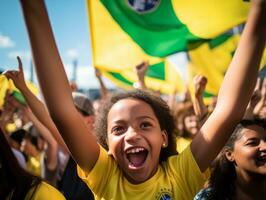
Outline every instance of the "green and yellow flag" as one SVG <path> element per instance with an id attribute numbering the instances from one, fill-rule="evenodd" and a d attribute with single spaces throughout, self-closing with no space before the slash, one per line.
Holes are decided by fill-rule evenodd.
<path id="1" fill-rule="evenodd" d="M 208 78 L 208 82 L 204 96 L 207 98 L 217 95 L 221 84 L 227 69 L 231 61 L 238 44 L 240 38 L 240 34 L 232 34 L 228 33 L 220 36 L 214 39 L 199 46 L 199 47 L 189 51 L 188 53 L 190 61 L 188 66 L 189 76 L 190 89 L 193 89 L 192 82 L 193 77 L 197 74 L 202 74 Z M 264 51 L 260 69 L 263 69 L 266 65 L 266 51 Z"/>
<path id="2" fill-rule="evenodd" d="M 154 90 L 159 90 L 164 93 L 170 93 L 178 86 L 180 91 L 184 88 L 183 83 L 174 67 L 167 62 L 164 58 L 167 56 L 180 51 L 186 51 L 191 47 L 188 43 L 194 43 L 193 47 L 197 47 L 195 43 L 200 44 L 208 39 L 215 37 L 238 24 L 243 23 L 246 19 L 249 8 L 249 3 L 243 2 L 243 0 L 192 0 L 188 2 L 187 0 L 149 0 L 145 1 L 141 0 L 87 0 L 90 25 L 93 58 L 94 66 L 102 71 L 104 75 L 112 80 L 121 87 L 126 88 L 131 87 L 137 79 L 133 69 L 136 65 L 143 61 L 148 61 L 151 66 L 147 74 L 146 84 Z"/>
<path id="3" fill-rule="evenodd" d="M 16 88 L 12 80 L 8 80 L 5 75 L 0 74 L 0 108 L 1 110 L 4 104 L 5 99 L 7 92 L 13 93 L 13 95 L 20 103 L 25 104 L 26 104 L 25 100 L 23 96 L 20 91 Z M 29 81 L 26 82 L 28 88 L 36 95 L 38 95 L 39 92 L 37 86 L 31 82 Z"/>

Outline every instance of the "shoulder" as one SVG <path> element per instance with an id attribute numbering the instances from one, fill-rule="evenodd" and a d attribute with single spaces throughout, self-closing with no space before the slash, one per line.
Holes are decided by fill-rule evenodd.
<path id="1" fill-rule="evenodd" d="M 36 190 L 33 188 L 29 191 L 25 199 L 28 200 L 28 199 L 37 200 L 44 200 L 52 197 L 52 199 L 59 200 L 65 200 L 65 197 L 55 188 L 47 183 L 43 181 L 37 186 Z M 32 195 L 33 191 L 34 193 L 32 197 Z"/>
<path id="2" fill-rule="evenodd" d="M 209 187 L 210 188 L 206 188 L 199 191 L 194 198 L 194 200 L 213 200 L 215 199 L 214 190 L 213 188 Z"/>

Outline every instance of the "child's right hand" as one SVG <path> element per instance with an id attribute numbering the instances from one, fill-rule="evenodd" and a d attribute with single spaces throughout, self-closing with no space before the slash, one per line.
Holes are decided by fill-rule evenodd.
<path id="1" fill-rule="evenodd" d="M 4 75 L 9 79 L 13 79 L 12 80 L 17 88 L 20 89 L 26 86 L 26 84 L 24 76 L 23 67 L 20 57 L 17 57 L 18 63 L 18 68 L 20 69 L 16 70 L 9 70 L 5 72 L 4 71 Z"/>

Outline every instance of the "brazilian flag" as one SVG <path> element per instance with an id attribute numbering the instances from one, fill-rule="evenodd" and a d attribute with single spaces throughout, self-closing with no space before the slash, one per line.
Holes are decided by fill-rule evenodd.
<path id="1" fill-rule="evenodd" d="M 217 95 L 227 69 L 230 63 L 238 45 L 240 38 L 240 34 L 226 33 L 215 38 L 207 42 L 192 50 L 188 51 L 189 59 L 190 60 L 187 68 L 189 73 L 190 90 L 193 90 L 192 79 L 197 74 L 202 74 L 207 77 L 208 81 L 204 95 L 208 102 L 208 97 L 212 97 Z M 260 66 L 261 70 L 265 68 L 266 64 L 266 50 L 264 52 Z"/>
<path id="2" fill-rule="evenodd" d="M 11 93 L 20 103 L 25 105 L 26 103 L 26 102 L 22 94 L 15 86 L 12 80 L 10 79 L 8 80 L 5 75 L 1 74 L 0 77 L 0 108 L 1 110 L 4 104 L 5 99 L 7 92 Z M 26 81 L 27 87 L 36 95 L 38 95 L 39 92 L 37 86 L 31 82 L 30 81 Z"/>
<path id="3" fill-rule="evenodd" d="M 182 82 L 179 75 L 175 69 L 165 58 L 167 56 L 177 52 L 190 50 L 190 46 L 194 48 L 206 41 L 217 36 L 231 28 L 245 21 L 249 8 L 249 3 L 238 0 L 177 0 L 87 0 L 90 25 L 91 38 L 93 58 L 93 65 L 102 71 L 104 75 L 111 79 L 119 86 L 125 88 L 131 87 L 136 80 L 136 76 L 133 70 L 134 66 L 144 61 L 149 61 L 151 66 L 147 74 L 146 82 L 148 87 L 155 90 L 159 90 L 163 93 L 170 93 L 176 90 L 182 90 L 184 84 Z M 187 45 L 192 43 L 195 45 Z"/>

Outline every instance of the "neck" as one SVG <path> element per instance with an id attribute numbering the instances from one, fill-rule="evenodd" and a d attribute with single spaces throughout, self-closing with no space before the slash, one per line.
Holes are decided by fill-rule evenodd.
<path id="1" fill-rule="evenodd" d="M 245 176 L 238 175 L 238 177 L 235 184 L 236 188 L 235 197 L 234 199 L 239 200 L 252 200 L 254 199 L 261 200 L 265 199 L 266 193 L 266 177 L 265 175 L 257 174 L 253 175 L 255 174 L 249 175 L 251 174 L 245 174 Z"/>

